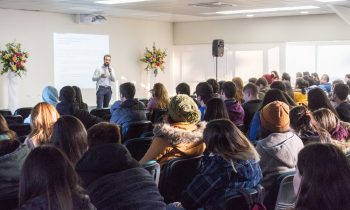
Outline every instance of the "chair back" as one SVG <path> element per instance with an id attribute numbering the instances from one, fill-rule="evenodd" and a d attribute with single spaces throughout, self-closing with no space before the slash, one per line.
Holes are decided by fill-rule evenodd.
<path id="1" fill-rule="evenodd" d="M 187 187 L 192 181 L 194 177 L 198 174 L 200 170 L 201 160 L 202 156 L 195 156 L 197 157 L 185 158 L 187 159 L 181 158 L 176 158 L 171 160 L 167 162 L 162 166 L 160 180 L 159 185 L 159 189 L 161 194 L 164 198 L 165 202 L 169 203 L 181 200 L 181 194 Z"/>
<path id="2" fill-rule="evenodd" d="M 111 117 L 110 109 L 94 109 L 90 111 L 90 114 L 100 118 L 104 120 L 109 121 Z"/>
<path id="3" fill-rule="evenodd" d="M 15 132 L 16 132 L 16 133 L 18 137 L 23 136 L 27 136 L 31 131 L 31 129 L 30 124 L 11 124 L 13 125 L 9 125 L 9 128 Z"/>
<path id="4" fill-rule="evenodd" d="M 223 209 L 232 210 L 230 209 L 248 210 L 252 209 L 252 205 L 257 204 L 261 204 L 256 206 L 263 206 L 264 194 L 264 188 L 260 185 L 259 185 L 255 187 L 250 189 L 244 188 L 246 189 L 241 189 L 227 192 L 225 196 L 224 195 L 225 201 L 225 208 Z M 261 209 L 265 209 L 263 208 L 257 208 L 257 210 Z"/>
<path id="5" fill-rule="evenodd" d="M 140 101 L 147 107 L 149 100 L 147 99 L 139 99 L 139 101 Z"/>
<path id="6" fill-rule="evenodd" d="M 282 180 L 280 184 L 279 190 L 276 203 L 275 210 L 279 210 L 290 209 L 294 208 L 294 207 L 296 200 L 296 196 L 294 192 L 293 183 L 293 181 L 294 175 L 292 174 L 285 176 Z"/>
<path id="7" fill-rule="evenodd" d="M 7 115 L 9 116 L 4 116 L 5 119 L 9 125 L 12 124 L 22 124 L 23 122 L 23 117 L 20 115 Z"/>
<path id="8" fill-rule="evenodd" d="M 143 166 L 146 170 L 150 172 L 152 176 L 153 177 L 156 184 L 158 186 L 160 174 L 160 165 L 155 161 L 154 160 L 146 162 Z"/>
<path id="9" fill-rule="evenodd" d="M 11 115 L 12 115 L 12 112 L 10 110 L 6 109 L 0 109 L 0 114 L 4 116 Z"/>
<path id="10" fill-rule="evenodd" d="M 150 121 L 152 121 L 152 123 L 161 123 L 163 120 L 163 116 L 169 111 L 166 109 L 154 109 L 150 117 Z"/>
<path id="11" fill-rule="evenodd" d="M 22 119 L 25 119 L 30 115 L 33 108 L 31 107 L 23 107 L 25 108 L 20 108 L 15 111 L 14 114 L 15 115 L 20 115 L 24 118 Z"/>
<path id="12" fill-rule="evenodd" d="M 141 121 L 137 121 L 124 123 L 122 126 L 122 143 L 126 142 L 126 140 L 140 137 L 142 134 L 153 130 L 153 126 L 151 121 L 143 120 Z"/>
<path id="13" fill-rule="evenodd" d="M 144 138 L 136 138 L 127 140 L 124 144 L 129 151 L 132 157 L 138 161 L 142 158 L 149 148 L 152 142 L 152 138 L 151 137 L 148 137 Z"/>

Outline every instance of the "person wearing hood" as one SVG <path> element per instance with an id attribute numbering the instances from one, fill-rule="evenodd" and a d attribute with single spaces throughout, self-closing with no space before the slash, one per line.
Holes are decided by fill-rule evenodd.
<path id="1" fill-rule="evenodd" d="M 279 101 L 275 101 L 268 104 L 260 111 L 261 129 L 261 135 L 263 139 L 258 141 L 256 148 L 261 158 L 260 161 L 260 165 L 263 175 L 263 180 L 262 184 L 265 188 L 269 188 L 273 182 L 275 175 L 295 170 L 295 168 L 297 161 L 297 156 L 299 152 L 304 146 L 302 140 L 297 135 L 290 131 L 289 107 L 286 103 Z"/>
<path id="2" fill-rule="evenodd" d="M 224 100 L 230 120 L 236 125 L 242 125 L 244 122 L 244 110 L 240 103 L 235 99 L 236 90 L 236 86 L 234 82 L 228 81 L 223 84 L 221 90 L 220 95 L 223 100 Z"/>

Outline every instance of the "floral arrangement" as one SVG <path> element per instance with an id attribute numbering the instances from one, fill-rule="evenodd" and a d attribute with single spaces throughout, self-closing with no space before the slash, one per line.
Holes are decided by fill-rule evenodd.
<path id="1" fill-rule="evenodd" d="M 150 49 L 146 47 L 144 55 L 142 59 L 139 60 L 147 64 L 145 70 L 148 71 L 152 70 L 155 75 L 156 77 L 159 71 L 164 71 L 165 66 L 164 65 L 165 61 L 165 57 L 167 56 L 166 50 L 162 50 L 158 48 L 158 50 L 155 46 L 155 43 L 153 43 L 153 45 L 152 49 Z"/>
<path id="2" fill-rule="evenodd" d="M 29 55 L 28 52 L 22 51 L 21 49 L 21 45 L 22 44 L 13 42 L 11 43 L 6 44 L 6 50 L 0 50 L 0 60 L 3 65 L 3 67 L 0 73 L 2 75 L 8 72 L 12 72 L 21 77 L 26 71 L 26 67 L 24 65 L 26 62 Z"/>

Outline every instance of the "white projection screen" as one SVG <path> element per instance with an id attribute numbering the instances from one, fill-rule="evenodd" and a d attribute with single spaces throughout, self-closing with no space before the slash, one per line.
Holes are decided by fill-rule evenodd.
<path id="1" fill-rule="evenodd" d="M 64 86 L 69 85 L 74 85 L 84 89 L 95 89 L 95 82 L 92 81 L 92 77 L 95 69 L 99 66 L 103 65 L 103 56 L 109 53 L 109 35 L 74 34 L 70 33 L 54 33 L 54 76 L 55 86 L 58 90 Z"/>

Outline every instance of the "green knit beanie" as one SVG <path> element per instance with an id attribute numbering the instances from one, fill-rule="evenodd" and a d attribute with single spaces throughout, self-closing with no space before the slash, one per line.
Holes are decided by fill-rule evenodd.
<path id="1" fill-rule="evenodd" d="M 183 94 L 179 94 L 173 97 L 172 96 L 169 106 L 168 113 L 170 117 L 173 121 L 178 122 L 196 123 L 200 121 L 200 112 L 197 105 L 192 98 L 187 95 Z"/>

